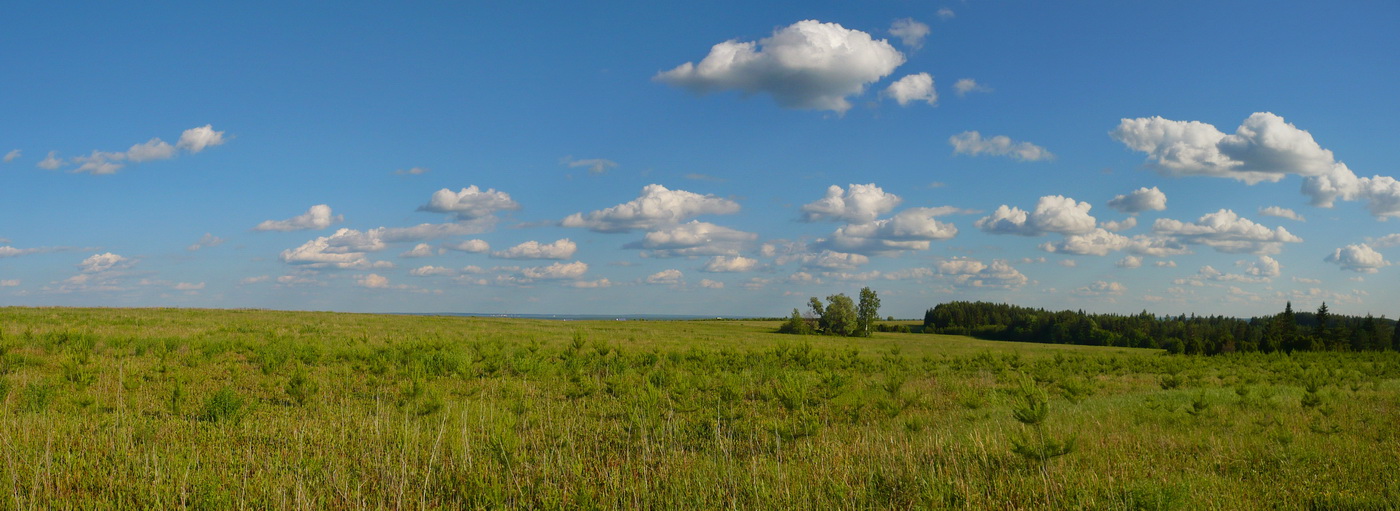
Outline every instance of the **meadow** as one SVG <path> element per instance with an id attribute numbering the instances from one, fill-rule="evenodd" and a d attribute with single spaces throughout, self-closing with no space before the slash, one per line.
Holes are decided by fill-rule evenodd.
<path id="1" fill-rule="evenodd" d="M 1396 352 L 1261 354 L 1185 356 L 1155 350 L 985 341 L 952 335 L 877 333 L 870 339 L 780 335 L 775 321 L 566 321 L 233 310 L 0 308 L 0 508 L 267 509 L 539 508 L 782 509 L 920 508 L 1263 509 L 1395 509 L 1400 493 L 1400 357 Z"/>

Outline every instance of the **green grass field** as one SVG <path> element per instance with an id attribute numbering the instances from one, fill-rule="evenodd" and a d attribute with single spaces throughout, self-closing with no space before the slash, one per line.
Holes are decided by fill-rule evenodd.
<path id="1" fill-rule="evenodd" d="M 389 508 L 794 508 L 1394 509 L 1400 493 L 1400 356 L 1394 352 L 1185 357 L 1147 350 L 992 342 L 954 336 L 881 333 L 865 339 L 778 335 L 775 322 L 716 321 L 590 322 L 226 310 L 0 308 L 0 508 Z"/>

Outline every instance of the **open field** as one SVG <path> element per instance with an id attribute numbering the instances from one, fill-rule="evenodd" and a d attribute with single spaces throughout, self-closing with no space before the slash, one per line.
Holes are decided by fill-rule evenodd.
<path id="1" fill-rule="evenodd" d="M 1393 509 L 1400 495 L 1400 354 L 1392 352 L 1187 357 L 1146 350 L 982 341 L 958 336 L 880 333 L 869 339 L 774 335 L 777 322 L 711 321 L 591 322 L 226 310 L 0 308 L 0 508 L 501 508 L 967 508 L 1250 509 L 1305 508 Z M 1068 444 L 1070 453 L 1041 460 L 1037 457 Z M 1039 409 L 1044 420 L 1022 420 Z"/>

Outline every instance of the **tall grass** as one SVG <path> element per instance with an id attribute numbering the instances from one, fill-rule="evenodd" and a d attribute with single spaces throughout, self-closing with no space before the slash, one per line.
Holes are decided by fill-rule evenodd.
<path id="1" fill-rule="evenodd" d="M 0 317 L 0 508 L 694 508 L 1237 508 L 1386 508 L 1399 500 L 1400 356 L 1392 353 L 1181 357 L 1152 351 L 986 342 L 961 337 L 880 333 L 866 340 L 769 334 L 776 322 L 573 322 L 248 311 L 5 308 Z"/>

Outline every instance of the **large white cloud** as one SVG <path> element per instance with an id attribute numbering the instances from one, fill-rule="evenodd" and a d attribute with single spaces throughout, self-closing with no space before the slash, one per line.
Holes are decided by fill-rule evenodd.
<path id="1" fill-rule="evenodd" d="M 343 215 L 334 215 L 331 208 L 325 204 L 311 206 L 306 213 L 284 220 L 265 220 L 252 229 L 258 231 L 292 231 L 301 230 L 324 229 L 335 223 L 343 221 Z"/>
<path id="2" fill-rule="evenodd" d="M 957 228 L 952 224 L 937 221 L 935 217 L 947 213 L 947 208 L 909 208 L 889 218 L 860 224 L 850 224 L 837 229 L 830 237 L 819 240 L 813 245 L 817 248 L 827 248 L 835 251 L 868 254 L 874 254 L 907 250 L 924 250 L 929 247 L 930 241 L 950 239 L 958 233 Z"/>
<path id="3" fill-rule="evenodd" d="M 572 258 L 577 249 L 577 244 L 566 238 L 547 244 L 543 244 L 533 240 L 525 242 L 505 250 L 493 252 L 491 256 L 496 258 L 515 259 L 555 259 L 560 260 Z"/>
<path id="4" fill-rule="evenodd" d="M 1157 187 L 1148 188 L 1144 187 L 1125 195 L 1118 195 L 1107 203 L 1109 207 L 1122 212 L 1132 214 L 1150 210 L 1155 211 L 1165 210 L 1167 198 Z"/>
<path id="5" fill-rule="evenodd" d="M 1343 163 L 1336 161 L 1332 152 L 1321 147 L 1308 131 L 1299 129 L 1273 113 L 1261 112 L 1250 115 L 1233 134 L 1227 135 L 1209 124 L 1193 121 L 1174 121 L 1159 117 L 1123 119 L 1111 135 L 1131 149 L 1147 153 L 1152 166 L 1162 174 L 1174 176 L 1206 176 L 1230 178 L 1253 184 L 1261 182 L 1276 182 L 1291 174 L 1304 177 L 1302 191 L 1314 206 L 1332 207 L 1336 200 L 1364 200 L 1371 215 L 1381 218 L 1400 215 L 1400 183 L 1388 176 L 1359 177 Z"/>
<path id="6" fill-rule="evenodd" d="M 1056 195 L 1040 197 L 1033 212 L 1027 212 L 1018 208 L 1002 205 L 990 215 L 976 221 L 973 225 L 986 232 L 996 234 L 1013 234 L 1025 236 L 1037 236 L 1047 233 L 1057 233 L 1069 235 L 1090 233 L 1096 229 L 1096 219 L 1088 213 L 1092 207 L 1088 202 L 1080 202 L 1068 197 Z"/>
<path id="7" fill-rule="evenodd" d="M 499 211 L 520 209 L 519 204 L 512 200 L 509 194 L 491 189 L 484 191 L 480 190 L 475 184 L 456 192 L 444 188 L 434 193 L 427 204 L 419 207 L 419 211 L 425 211 L 441 213 L 451 213 L 459 220 L 472 220 L 490 217 Z"/>
<path id="8" fill-rule="evenodd" d="M 1323 260 L 1336 264 L 1345 270 L 1349 270 L 1360 273 L 1377 273 L 1379 269 L 1390 265 L 1381 254 L 1365 243 L 1348 245 L 1345 247 L 1336 249 Z"/>
<path id="9" fill-rule="evenodd" d="M 933 77 L 927 72 L 908 75 L 894 82 L 884 91 L 884 95 L 893 99 L 901 106 L 905 106 L 913 102 L 924 102 L 930 105 L 936 105 L 938 98 Z"/>
<path id="10" fill-rule="evenodd" d="M 871 182 L 870 184 L 851 184 L 844 191 L 839 185 L 833 185 L 828 188 L 824 197 L 801 207 L 804 221 L 840 221 L 850 223 L 866 223 L 874 221 L 877 217 L 891 211 L 901 203 L 902 199 L 892 193 L 888 193 Z"/>
<path id="11" fill-rule="evenodd" d="M 1192 224 L 1170 219 L 1159 219 L 1154 222 L 1153 229 L 1154 233 L 1172 237 L 1186 243 L 1210 246 L 1220 252 L 1265 254 L 1276 253 L 1280 250 L 1283 243 L 1296 243 L 1304 241 L 1281 227 L 1270 229 L 1240 216 L 1228 209 L 1224 209 L 1205 215 Z"/>
<path id="12" fill-rule="evenodd" d="M 741 251 L 746 243 L 757 239 L 757 234 L 737 230 L 705 222 L 693 220 L 689 222 L 670 227 L 647 232 L 641 241 L 627 244 L 624 248 L 641 249 L 647 250 L 646 255 L 660 257 L 719 255 L 735 255 Z"/>
<path id="13" fill-rule="evenodd" d="M 805 20 L 777 30 L 769 37 L 756 42 L 727 41 L 714 45 L 699 65 L 689 62 L 655 75 L 654 80 L 685 88 L 698 94 L 737 89 L 747 94 L 768 93 L 783 108 L 827 110 L 843 113 L 852 106 L 846 97 L 862 94 L 866 86 L 887 76 L 906 60 L 904 56 L 886 41 L 873 39 L 868 33 L 814 20 Z"/>
<path id="14" fill-rule="evenodd" d="M 708 214 L 730 214 L 738 212 L 740 207 L 736 202 L 711 195 L 704 195 L 682 190 L 670 190 L 659 184 L 650 184 L 643 188 L 642 193 L 637 199 L 588 214 L 576 213 L 561 221 L 561 225 L 567 227 L 582 227 L 598 232 L 625 232 L 636 229 L 652 230 L 674 225 L 696 216 Z"/>
<path id="15" fill-rule="evenodd" d="M 1007 156 L 1020 161 L 1037 161 L 1054 159 L 1054 155 L 1044 148 L 1028 142 L 1016 142 L 1005 136 L 999 135 L 984 139 L 978 131 L 968 131 L 949 137 L 949 143 L 954 147 L 954 154 L 1003 156 Z"/>

